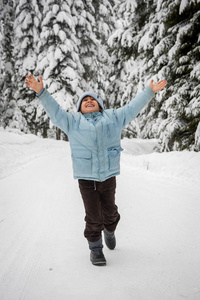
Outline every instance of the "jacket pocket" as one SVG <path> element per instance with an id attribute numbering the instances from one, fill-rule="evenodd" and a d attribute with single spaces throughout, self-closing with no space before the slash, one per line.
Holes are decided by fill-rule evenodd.
<path id="1" fill-rule="evenodd" d="M 121 151 L 122 151 L 124 150 L 120 147 L 113 147 L 108 149 L 108 156 L 109 166 L 109 170 L 119 170 L 120 166 L 120 155 Z"/>
<path id="2" fill-rule="evenodd" d="M 84 150 L 73 150 L 72 154 L 73 168 L 73 169 L 75 173 L 90 173 L 92 170 L 92 154 L 90 151 Z"/>

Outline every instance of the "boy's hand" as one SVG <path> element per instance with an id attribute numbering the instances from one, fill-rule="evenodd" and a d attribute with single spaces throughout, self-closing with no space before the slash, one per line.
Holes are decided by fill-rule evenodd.
<path id="1" fill-rule="evenodd" d="M 160 80 L 159 82 L 155 83 L 154 84 L 152 79 L 149 85 L 149 86 L 153 91 L 155 93 L 163 89 L 167 83 L 167 81 L 165 80 Z"/>
<path id="2" fill-rule="evenodd" d="M 27 74 L 25 81 L 27 86 L 32 89 L 38 94 L 43 88 L 44 87 L 43 83 L 42 76 L 39 76 L 39 83 L 36 79 L 31 73 L 29 77 Z"/>

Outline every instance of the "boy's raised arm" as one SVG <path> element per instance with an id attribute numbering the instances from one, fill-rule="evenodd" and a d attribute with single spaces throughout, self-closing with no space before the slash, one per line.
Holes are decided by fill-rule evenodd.
<path id="1" fill-rule="evenodd" d="M 72 114 L 67 112 L 60 107 L 60 106 L 56 101 L 44 87 L 42 76 L 39 76 L 39 81 L 31 74 L 28 76 L 27 74 L 25 81 L 27 86 L 36 92 L 44 109 L 54 125 L 61 129 L 63 131 L 68 135 L 72 127 L 72 125 L 74 121 L 73 115 Z M 41 93 L 39 92 L 44 91 Z"/>
<path id="2" fill-rule="evenodd" d="M 116 111 L 116 115 L 119 121 L 121 127 L 123 128 L 136 117 L 139 113 L 144 107 L 144 106 L 148 104 L 153 97 L 154 97 L 155 93 L 163 89 L 165 86 L 167 82 L 166 80 L 161 80 L 156 83 L 154 83 L 152 79 L 149 85 L 131 101 L 126 105 L 117 109 Z"/>

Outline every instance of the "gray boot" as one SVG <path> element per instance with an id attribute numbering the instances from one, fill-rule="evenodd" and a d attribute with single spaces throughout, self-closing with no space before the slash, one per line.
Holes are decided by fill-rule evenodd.
<path id="1" fill-rule="evenodd" d="M 104 237 L 106 245 L 110 250 L 113 250 L 116 246 L 116 240 L 114 232 L 110 232 L 105 229 L 107 228 L 104 228 Z"/>
<path id="2" fill-rule="evenodd" d="M 93 265 L 100 266 L 105 266 L 106 264 L 106 260 L 102 250 L 103 249 L 102 238 L 102 236 L 98 241 L 94 242 L 89 242 L 88 240 L 89 248 L 91 251 L 90 255 L 90 259 Z"/>

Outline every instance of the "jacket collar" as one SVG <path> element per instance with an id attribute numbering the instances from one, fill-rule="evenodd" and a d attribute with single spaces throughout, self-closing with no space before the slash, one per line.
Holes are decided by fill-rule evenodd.
<path id="1" fill-rule="evenodd" d="M 83 114 L 83 115 L 86 119 L 90 119 L 98 117 L 102 115 L 102 112 L 96 111 L 95 112 Z"/>

